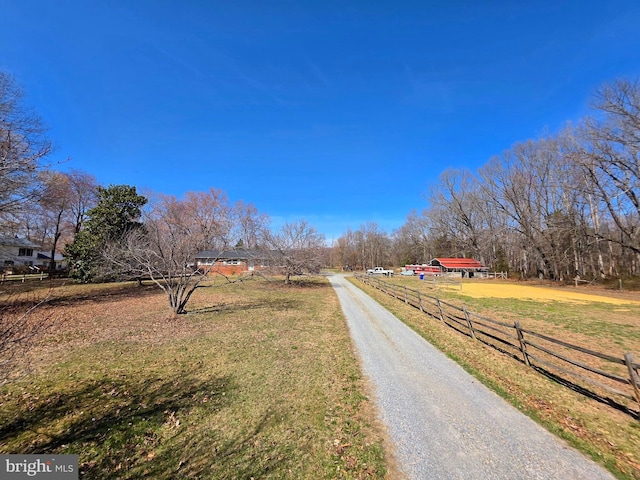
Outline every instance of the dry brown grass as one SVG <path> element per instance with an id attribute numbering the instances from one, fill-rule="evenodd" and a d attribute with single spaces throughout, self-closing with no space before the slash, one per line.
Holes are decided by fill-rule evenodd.
<path id="1" fill-rule="evenodd" d="M 377 425 L 353 351 L 339 303 L 328 282 L 320 279 L 287 287 L 280 282 L 257 280 L 240 284 L 202 288 L 193 296 L 189 314 L 170 322 L 166 298 L 153 287 L 118 284 L 99 286 L 67 285 L 52 292 L 48 308 L 63 313 L 65 319 L 30 352 L 30 373 L 0 390 L 0 453 L 79 453 L 82 475 L 91 478 L 384 478 L 386 469 L 383 450 L 383 432 Z"/>

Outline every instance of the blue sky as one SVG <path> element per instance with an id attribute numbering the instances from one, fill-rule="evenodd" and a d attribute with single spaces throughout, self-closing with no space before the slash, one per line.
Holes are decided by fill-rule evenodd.
<path id="1" fill-rule="evenodd" d="M 45 119 L 57 148 L 54 159 L 71 159 L 61 169 L 77 168 L 93 174 L 103 185 L 123 183 L 179 196 L 190 190 L 223 189 L 231 199 L 252 202 L 277 223 L 305 218 L 331 239 L 370 220 L 389 232 L 402 225 L 411 209 L 425 209 L 424 192 L 447 167 L 475 169 L 516 142 L 559 130 L 564 123 L 585 116 L 596 87 L 620 77 L 640 78 L 640 4 L 637 0 L 579 1 L 332 1 L 156 1 L 138 0 L 70 1 L 0 0 L 0 69 L 13 74 L 26 93 L 26 101 Z"/>

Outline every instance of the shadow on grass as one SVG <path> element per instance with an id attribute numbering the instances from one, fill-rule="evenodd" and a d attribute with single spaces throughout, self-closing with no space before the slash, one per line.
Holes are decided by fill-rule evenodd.
<path id="1" fill-rule="evenodd" d="M 607 396 L 601 395 L 594 391 L 586 388 L 548 370 L 538 366 L 532 365 L 532 368 L 542 375 L 561 385 L 585 396 L 622 412 L 638 420 L 640 419 L 640 412 L 632 409 Z"/>
<path id="2" fill-rule="evenodd" d="M 263 478 L 270 476 L 277 478 L 287 477 L 287 465 L 295 455 L 291 448 L 278 442 L 268 440 L 272 428 L 278 429 L 278 416 L 268 409 L 255 423 L 252 427 L 242 434 L 229 438 L 214 430 L 198 430 L 187 435 L 179 443 L 181 451 L 177 453 L 166 450 L 142 471 L 134 472 L 133 478 L 141 476 L 157 479 L 194 478 L 219 478 L 240 479 Z"/>
<path id="3" fill-rule="evenodd" d="M 323 289 L 328 288 L 332 288 L 331 284 L 325 280 L 323 281 L 318 281 L 318 279 L 300 278 L 290 280 L 292 281 L 288 284 L 283 284 L 284 287 L 295 288 L 318 288 Z"/>
<path id="4" fill-rule="evenodd" d="M 144 284 L 140 286 L 133 282 L 129 283 L 116 285 L 110 284 L 102 284 L 92 285 L 90 291 L 83 292 L 76 290 L 72 292 L 65 292 L 60 290 L 64 285 L 60 284 L 49 288 L 49 297 L 44 303 L 48 306 L 69 306 L 87 303 L 100 303 L 119 299 L 132 298 L 142 298 L 162 294 L 162 290 L 154 284 Z M 35 292 L 39 289 L 31 289 L 23 291 L 6 291 L 8 298 L 7 305 L 14 309 L 23 309 L 32 307 L 37 302 L 27 294 L 31 292 Z M 45 285 L 38 290 L 46 290 Z M 22 295 L 18 298 L 18 294 L 26 294 L 26 296 Z"/>
<path id="5" fill-rule="evenodd" d="M 281 431 L 284 413 L 265 404 L 265 413 L 252 419 L 219 413 L 240 402 L 238 387 L 230 376 L 202 380 L 193 373 L 179 372 L 167 377 L 129 378 L 90 380 L 70 389 L 44 393 L 46 387 L 32 389 L 33 394 L 20 396 L 3 403 L 3 412 L 0 416 L 0 453 L 41 454 L 79 454 L 80 478 L 103 479 L 153 478 L 158 479 L 193 478 L 263 478 L 270 475 L 282 478 L 297 458 L 297 440 L 292 438 L 285 442 L 274 441 L 272 431 Z"/>
<path id="6" fill-rule="evenodd" d="M 225 313 L 244 312 L 263 309 L 271 309 L 286 310 L 299 308 L 300 303 L 302 302 L 290 299 L 264 299 L 260 301 L 241 303 L 223 304 L 207 307 L 197 308 L 199 309 L 188 310 L 187 314 L 220 313 Z"/>
<path id="7" fill-rule="evenodd" d="M 76 294 L 69 296 L 54 298 L 47 302 L 50 305 L 59 305 L 64 306 L 87 302 L 99 303 L 106 301 L 111 301 L 122 298 L 142 298 L 162 294 L 162 290 L 155 284 L 144 284 L 140 286 L 133 283 L 116 286 L 118 287 L 108 287 L 99 291 Z"/>
<path id="8" fill-rule="evenodd" d="M 297 288 L 332 288 L 331 284 L 326 279 L 326 275 L 306 276 L 292 276 L 289 283 L 285 283 L 284 276 L 278 276 L 260 275 L 260 278 L 264 279 L 265 281 L 262 285 L 264 289 L 273 290 L 289 290 Z"/>
<path id="9" fill-rule="evenodd" d="M 150 461 L 146 454 L 161 445 L 160 431 L 175 428 L 179 433 L 177 420 L 196 407 L 219 411 L 231 402 L 235 388 L 230 378 L 224 377 L 203 380 L 185 371 L 165 378 L 102 379 L 95 381 L 84 382 L 74 389 L 24 397 L 10 407 L 13 411 L 5 410 L 4 416 L 12 419 L 0 425 L 0 450 L 4 453 L 39 454 L 48 453 L 80 454 L 80 473 L 88 478 L 124 478 L 124 473 Z M 10 444 L 16 451 L 5 451 Z"/>

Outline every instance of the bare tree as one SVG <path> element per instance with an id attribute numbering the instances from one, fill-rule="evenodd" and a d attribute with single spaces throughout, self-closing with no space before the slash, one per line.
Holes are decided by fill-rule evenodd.
<path id="1" fill-rule="evenodd" d="M 259 212 L 253 204 L 239 201 L 234 205 L 232 213 L 234 218 L 234 235 L 237 239 L 238 245 L 248 249 L 257 249 L 264 241 L 264 235 L 268 228 L 269 218 L 267 214 Z"/>
<path id="2" fill-rule="evenodd" d="M 380 228 L 376 222 L 370 221 L 362 225 L 356 233 L 358 248 L 361 254 L 361 260 L 364 269 L 368 268 L 372 268 L 376 266 L 388 266 L 391 261 L 391 240 L 388 234 Z"/>
<path id="3" fill-rule="evenodd" d="M 480 170 L 484 182 L 485 198 L 492 203 L 493 208 L 508 219 L 506 227 L 522 236 L 522 245 L 528 249 L 521 253 L 527 257 L 527 261 L 522 263 L 523 275 L 527 276 L 530 269 L 547 278 L 559 279 L 575 273 L 572 259 L 573 239 L 576 233 L 575 190 L 570 183 L 571 177 L 569 163 L 558 147 L 557 140 L 553 138 L 544 138 L 539 140 L 519 143 L 503 153 L 502 157 L 496 157 Z"/>
<path id="4" fill-rule="evenodd" d="M 353 270 L 363 266 L 359 258 L 357 246 L 355 240 L 354 232 L 350 229 L 349 229 L 337 239 L 333 247 L 334 255 L 338 264 L 345 270 Z"/>
<path id="5" fill-rule="evenodd" d="M 195 291 L 208 274 L 208 269 L 197 268 L 194 264 L 195 257 L 198 252 L 216 247 L 228 245 L 231 220 L 230 210 L 226 196 L 219 190 L 212 189 L 208 192 L 188 192 L 183 199 L 162 195 L 150 205 L 143 215 L 143 227 L 130 232 L 124 242 L 118 242 L 105 250 L 105 255 L 111 268 L 115 268 L 119 274 L 131 277 L 148 277 L 167 294 L 172 319 L 186 312 L 186 306 Z"/>
<path id="6" fill-rule="evenodd" d="M 47 172 L 43 179 L 44 188 L 42 196 L 39 201 L 40 213 L 43 219 L 43 223 L 46 227 L 45 237 L 51 237 L 50 246 L 49 277 L 52 277 L 56 269 L 55 258 L 57 250 L 58 242 L 63 232 L 65 225 L 71 206 L 70 183 L 69 178 L 65 173 L 53 172 Z"/>
<path id="7" fill-rule="evenodd" d="M 619 244 L 623 248 L 633 252 L 640 258 L 640 84 L 626 80 L 619 80 L 602 88 L 598 93 L 595 108 L 601 115 L 601 119 L 587 118 L 577 132 L 579 139 L 574 145 L 572 158 L 581 169 L 590 186 L 589 194 L 602 205 L 615 226 L 608 236 L 600 229 L 598 235 L 604 240 Z"/>
<path id="8" fill-rule="evenodd" d="M 393 250 L 397 256 L 395 265 L 416 264 L 426 263 L 439 254 L 434 250 L 433 234 L 436 230 L 427 210 L 419 213 L 414 210 L 408 214 L 404 224 L 397 230 L 393 234 Z"/>
<path id="9" fill-rule="evenodd" d="M 22 104 L 23 93 L 12 77 L 4 72 L 0 72 L 0 221 L 7 222 L 12 216 L 20 213 L 26 201 L 35 200 L 40 194 L 39 174 L 44 168 L 39 162 L 51 152 L 51 143 L 45 133 L 45 129 L 40 118 Z"/>
<path id="10" fill-rule="evenodd" d="M 16 360 L 24 357 L 25 352 L 29 350 L 37 339 L 58 319 L 52 313 L 41 308 L 45 301 L 34 302 L 32 306 L 24 310 L 23 302 L 6 300 L 0 305 L 0 385 L 8 381 L 15 373 Z"/>
<path id="11" fill-rule="evenodd" d="M 481 247 L 481 234 L 484 228 L 478 184 L 476 178 L 470 171 L 450 169 L 442 173 L 437 184 L 432 186 L 428 199 L 430 206 L 430 216 L 434 225 L 445 236 L 451 240 L 451 246 L 448 256 L 463 256 L 470 255 L 479 258 L 484 263 L 484 253 Z"/>
<path id="12" fill-rule="evenodd" d="M 69 172 L 46 171 L 41 176 L 43 190 L 38 202 L 32 205 L 32 211 L 25 216 L 37 222 L 40 243 L 49 247 L 50 251 L 49 276 L 52 276 L 56 268 L 55 256 L 61 246 L 71 242 L 76 234 L 80 231 L 88 210 L 96 205 L 98 188 L 94 177 L 86 173 L 76 170 Z"/>
<path id="13" fill-rule="evenodd" d="M 305 220 L 301 220 L 284 224 L 281 229 L 276 232 L 268 234 L 266 239 L 271 261 L 276 270 L 285 275 L 285 283 L 290 284 L 291 276 L 307 274 L 318 274 L 323 265 L 326 245 L 324 236 Z"/>
<path id="14" fill-rule="evenodd" d="M 69 206 L 71 213 L 69 221 L 74 235 L 80 232 L 87 217 L 87 212 L 97 204 L 98 198 L 98 183 L 94 176 L 82 171 L 73 169 L 66 174 L 69 184 L 69 195 L 70 197 Z"/>

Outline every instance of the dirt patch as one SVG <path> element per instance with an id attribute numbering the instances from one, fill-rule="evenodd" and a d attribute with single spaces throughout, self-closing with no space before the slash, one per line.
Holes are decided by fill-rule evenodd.
<path id="1" fill-rule="evenodd" d="M 636 299 L 628 298 L 619 298 L 611 296 L 604 291 L 597 293 L 586 293 L 568 288 L 553 288 L 541 286 L 535 286 L 501 283 L 464 283 L 462 289 L 462 294 L 476 298 L 483 298 L 487 297 L 496 298 L 508 298 L 527 299 L 544 302 L 547 301 L 557 301 L 581 304 L 596 302 L 617 305 L 640 305 L 640 295 L 635 294 Z"/>

